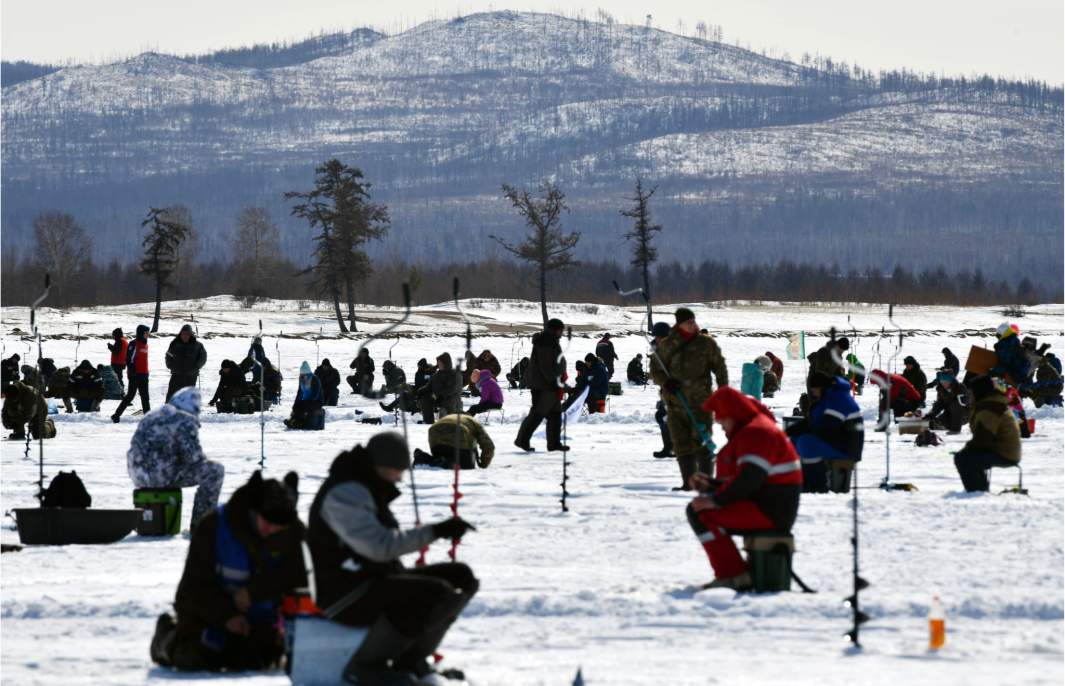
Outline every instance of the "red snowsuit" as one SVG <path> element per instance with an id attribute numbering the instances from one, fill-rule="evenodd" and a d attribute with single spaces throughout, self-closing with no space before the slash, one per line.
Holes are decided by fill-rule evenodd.
<path id="1" fill-rule="evenodd" d="M 784 367 L 782 360 L 781 360 L 771 352 L 767 351 L 765 354 L 771 360 L 771 370 L 777 377 L 778 381 L 782 380 L 782 378 Z"/>
<path id="2" fill-rule="evenodd" d="M 720 483 L 709 496 L 718 507 L 697 512 L 689 504 L 689 519 L 708 556 L 716 578 L 734 577 L 746 572 L 746 565 L 731 538 L 731 533 L 751 531 L 790 531 L 796 517 L 802 485 L 801 462 L 786 434 L 777 427 L 771 411 L 760 403 L 728 386 L 718 389 L 703 405 L 702 409 L 720 419 L 736 420 L 728 441 L 716 458 L 716 480 Z"/>

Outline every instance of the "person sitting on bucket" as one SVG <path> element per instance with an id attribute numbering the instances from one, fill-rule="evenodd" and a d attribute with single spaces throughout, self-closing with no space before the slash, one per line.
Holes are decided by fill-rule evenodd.
<path id="1" fill-rule="evenodd" d="M 416 679 L 432 679 L 432 668 L 426 659 L 436 651 L 449 627 L 476 592 L 480 584 L 467 565 L 459 563 L 433 564 L 407 569 L 399 557 L 426 547 L 435 539 L 460 539 L 474 527 L 456 516 L 436 524 L 402 530 L 389 505 L 400 495 L 397 485 L 410 465 L 410 453 L 405 439 L 394 431 L 376 434 L 367 442 L 337 456 L 311 507 L 306 540 L 312 554 L 317 593 L 316 602 L 330 618 L 347 625 L 368 626 L 370 630 L 344 670 L 344 679 L 357 684 L 410 684 Z"/>
<path id="2" fill-rule="evenodd" d="M 855 462 L 861 459 L 864 442 L 864 421 L 859 407 L 851 393 L 851 384 L 842 376 L 830 377 L 815 371 L 808 379 L 810 399 L 813 403 L 806 418 L 787 430 L 801 459 L 805 492 L 825 493 L 829 491 L 845 493 L 849 491 L 850 475 Z"/>
<path id="3" fill-rule="evenodd" d="M 291 429 L 322 429 L 321 423 L 324 419 L 324 394 L 319 380 L 312 372 L 308 361 L 303 361 L 300 368 L 300 375 L 290 418 L 285 420 L 285 425 Z"/>
<path id="4" fill-rule="evenodd" d="M 137 488 L 180 488 L 197 486 L 191 520 L 193 529 L 203 516 L 216 507 L 225 473 L 223 465 L 206 459 L 199 440 L 200 392 L 194 387 L 185 387 L 176 392 L 166 404 L 147 414 L 141 419 L 133 435 L 127 455 L 128 474 Z"/>
<path id="5" fill-rule="evenodd" d="M 302 526 L 296 515 L 297 475 L 291 471 L 282 482 L 264 478 L 257 470 L 246 484 L 236 490 L 226 505 L 210 511 L 197 525 L 190 542 L 184 569 L 175 597 L 176 623 L 169 613 L 159 616 L 150 648 L 151 658 L 158 664 L 182 670 L 238 671 L 275 669 L 284 651 L 283 638 L 278 631 L 280 596 L 307 583 L 301 553 Z"/>
<path id="6" fill-rule="evenodd" d="M 716 458 L 716 479 L 702 472 L 695 473 L 689 480 L 691 487 L 701 493 L 687 507 L 688 520 L 708 556 L 715 578 L 708 586 L 745 590 L 753 584 L 746 565 L 730 536 L 733 532 L 766 531 L 789 532 L 796 519 L 803 477 L 800 460 L 787 436 L 777 427 L 771 411 L 765 406 L 735 389 L 727 386 L 718 389 L 703 404 L 702 411 L 714 414 L 714 420 L 722 426 L 729 440 Z"/>
<path id="7" fill-rule="evenodd" d="M 966 492 L 989 491 L 988 470 L 993 467 L 1013 467 L 1021 461 L 1021 434 L 1004 392 L 1005 383 L 988 376 L 979 376 L 971 381 L 970 387 L 975 403 L 970 424 L 972 438 L 954 457 L 954 463 Z"/>

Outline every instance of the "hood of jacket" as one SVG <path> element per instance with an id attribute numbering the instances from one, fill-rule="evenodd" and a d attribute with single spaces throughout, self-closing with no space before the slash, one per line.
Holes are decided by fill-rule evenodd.
<path id="1" fill-rule="evenodd" d="M 761 403 L 731 387 L 725 386 L 717 389 L 704 403 L 702 407 L 703 411 L 712 412 L 719 419 L 731 419 L 735 421 L 734 433 L 760 414 L 765 416 L 775 421 L 775 417 L 770 409 Z"/>
<path id="2" fill-rule="evenodd" d="M 444 371 L 451 371 L 453 368 L 453 364 L 452 359 L 449 353 L 445 352 L 436 358 L 437 361 L 441 363 L 441 369 Z"/>

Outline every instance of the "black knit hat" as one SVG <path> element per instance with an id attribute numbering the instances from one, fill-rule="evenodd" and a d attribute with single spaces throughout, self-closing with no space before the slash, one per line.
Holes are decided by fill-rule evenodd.
<path id="1" fill-rule="evenodd" d="M 908 365 L 919 366 L 915 358 L 911 356 L 906 356 L 903 361 L 904 365 Z"/>
<path id="2" fill-rule="evenodd" d="M 382 432 L 372 437 L 366 444 L 366 449 L 370 455 L 372 463 L 376 466 L 405 470 L 410 468 L 410 452 L 407 442 L 401 434 L 394 432 Z"/>
<path id="3" fill-rule="evenodd" d="M 116 328 L 112 331 L 112 336 L 115 337 L 120 337 L 124 334 L 122 330 L 120 327 Z"/>
<path id="4" fill-rule="evenodd" d="M 664 322 L 656 322 L 652 329 L 652 335 L 657 338 L 663 338 L 669 335 L 671 326 Z"/>
<path id="5" fill-rule="evenodd" d="M 565 327 L 564 323 L 559 319 L 553 318 L 548 321 L 547 326 L 548 331 L 563 331 Z"/>
<path id="6" fill-rule="evenodd" d="M 297 518 L 296 503 L 298 492 L 298 477 L 295 472 L 289 472 L 284 479 L 284 483 L 280 482 L 275 479 L 262 479 L 261 472 L 256 471 L 249 482 L 252 487 L 252 509 L 269 522 L 276 525 L 286 526 L 295 522 Z"/>
<path id="7" fill-rule="evenodd" d="M 968 385 L 974 397 L 978 401 L 997 392 L 995 385 L 991 377 L 987 375 L 983 375 L 972 379 Z"/>
<path id="8" fill-rule="evenodd" d="M 675 323 L 678 324 L 695 319 L 694 313 L 689 308 L 681 307 L 675 311 Z"/>

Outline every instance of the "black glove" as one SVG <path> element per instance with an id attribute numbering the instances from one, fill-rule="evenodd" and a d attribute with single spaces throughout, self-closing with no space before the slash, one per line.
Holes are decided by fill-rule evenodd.
<path id="1" fill-rule="evenodd" d="M 679 381 L 673 378 L 669 378 L 664 384 L 664 388 L 672 393 L 676 394 L 681 388 L 681 385 Z"/>
<path id="2" fill-rule="evenodd" d="M 107 346 L 108 350 L 109 350 L 113 352 L 114 350 L 114 345 L 110 343 L 108 343 Z"/>
<path id="3" fill-rule="evenodd" d="M 449 539 L 453 540 L 460 539 L 470 530 L 477 531 L 474 526 L 458 517 L 452 518 L 432 525 L 432 529 L 434 536 L 438 539 Z"/>

